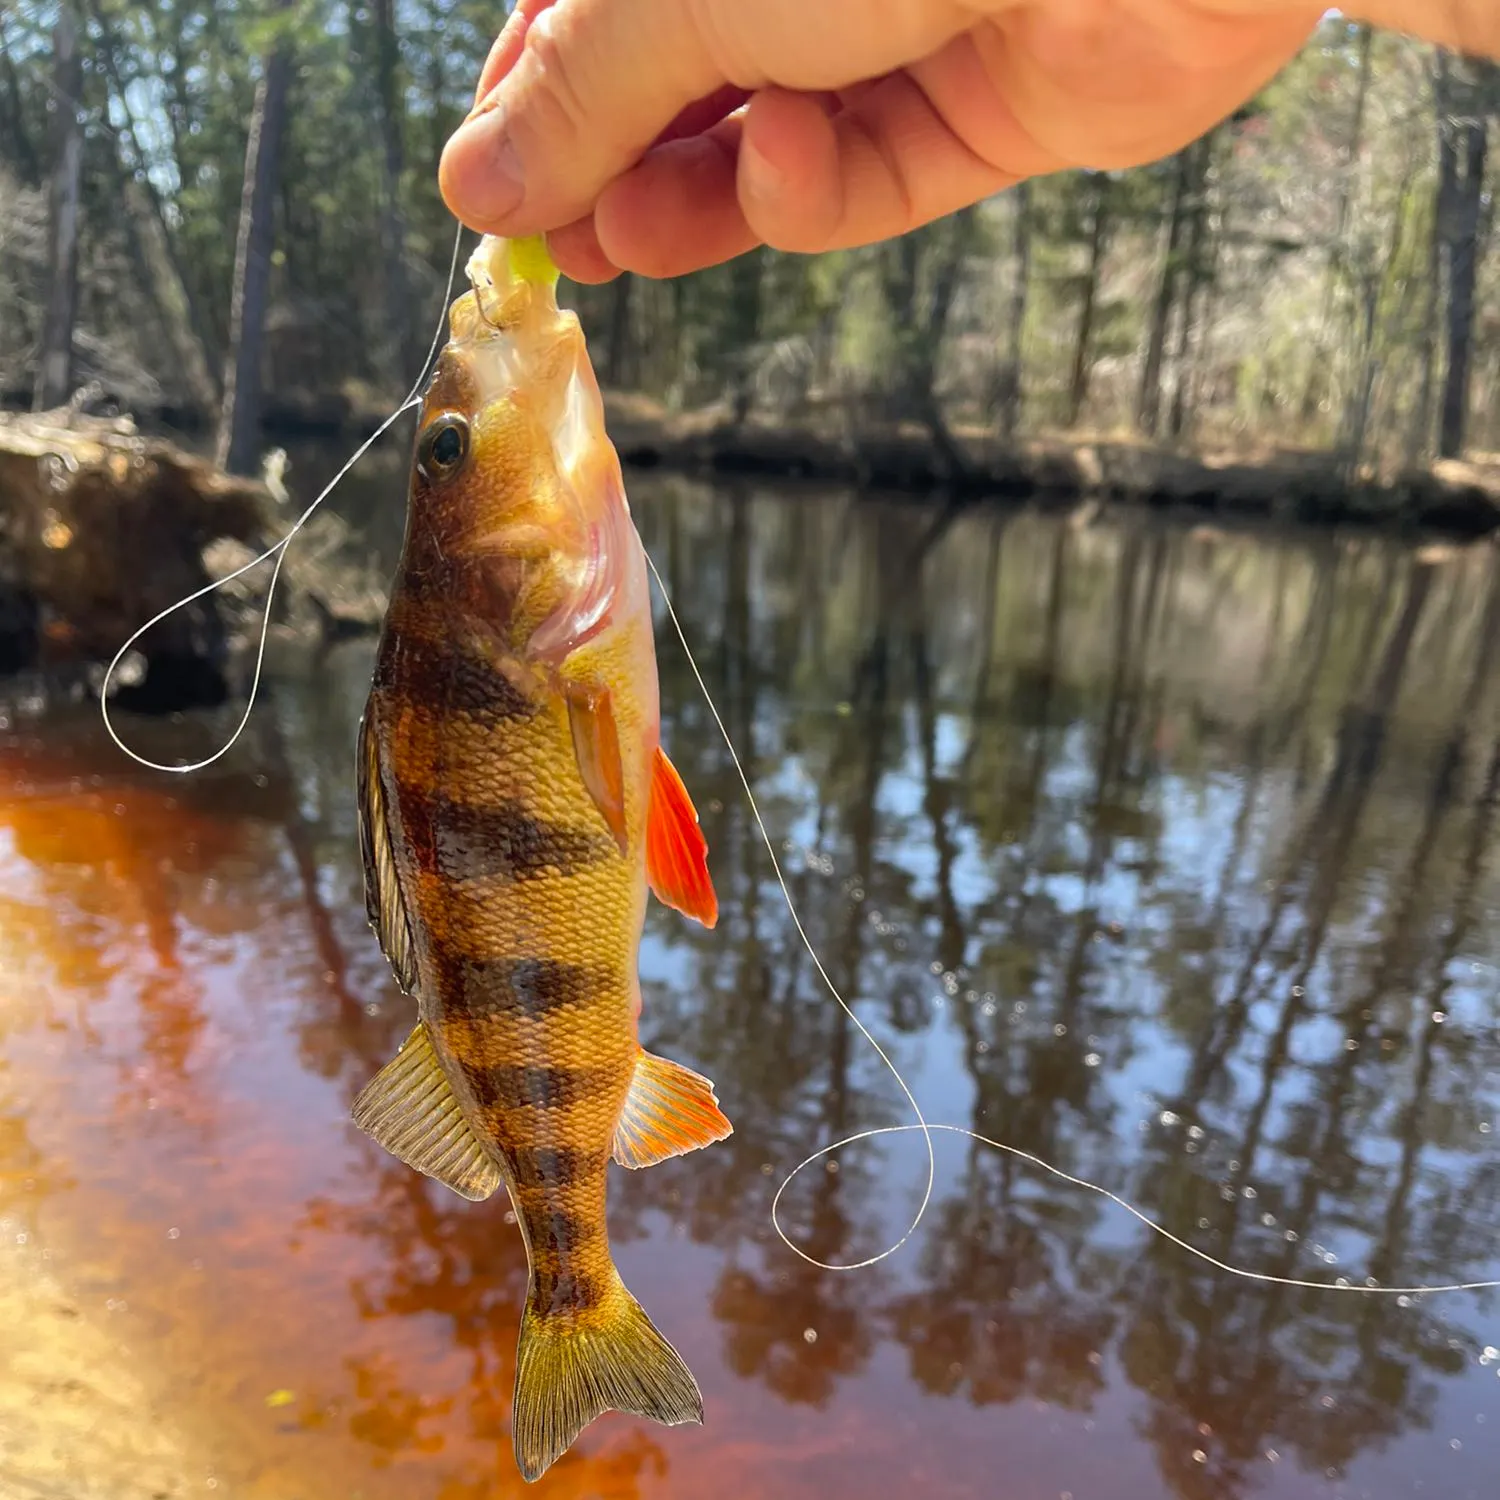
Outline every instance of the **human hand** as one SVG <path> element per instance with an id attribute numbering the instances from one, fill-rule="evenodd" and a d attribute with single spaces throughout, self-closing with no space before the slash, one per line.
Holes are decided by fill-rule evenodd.
<path id="1" fill-rule="evenodd" d="M 625 268 L 659 278 L 730 259 L 760 243 L 808 253 L 867 243 L 906 232 L 1026 178 L 1070 167 L 1123 168 L 1163 157 L 1196 138 L 1258 91 L 1302 45 L 1327 7 L 1317 0 L 843 0 L 520 0 L 485 63 L 472 114 L 443 153 L 440 185 L 452 211 L 475 230 L 512 235 L 545 232 L 556 263 L 574 280 L 598 283 Z"/>

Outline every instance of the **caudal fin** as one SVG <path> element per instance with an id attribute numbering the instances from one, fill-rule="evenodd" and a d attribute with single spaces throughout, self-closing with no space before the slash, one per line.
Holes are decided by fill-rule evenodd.
<path id="1" fill-rule="evenodd" d="M 606 1301 L 586 1312 L 544 1315 L 537 1306 L 534 1291 L 528 1297 L 521 1324 L 513 1412 L 513 1441 L 516 1463 L 525 1481 L 534 1482 L 568 1449 L 588 1424 L 608 1410 L 632 1413 L 669 1426 L 703 1422 L 702 1397 L 691 1372 L 616 1275 Z"/>

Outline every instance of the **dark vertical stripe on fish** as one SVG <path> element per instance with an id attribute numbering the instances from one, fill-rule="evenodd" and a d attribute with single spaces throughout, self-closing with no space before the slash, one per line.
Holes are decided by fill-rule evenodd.
<path id="1" fill-rule="evenodd" d="M 414 823 L 418 815 L 433 830 L 433 873 L 454 881 L 497 879 L 512 881 L 531 879 L 553 872 L 566 876 L 619 856 L 616 845 L 606 832 L 559 824 L 533 816 L 521 803 L 510 799 L 492 805 L 461 803 L 427 787 L 400 787 L 403 813 Z"/>
<path id="2" fill-rule="evenodd" d="M 450 639 L 414 628 L 399 635 L 382 662 L 378 680 L 394 687 L 400 699 L 442 712 L 461 714 L 487 726 L 534 717 L 543 705 L 522 693 L 502 670 L 477 649 L 465 650 Z"/>
<path id="3" fill-rule="evenodd" d="M 544 1109 L 567 1108 L 592 1098 L 622 1078 L 618 1067 L 590 1067 L 578 1068 L 501 1064 L 480 1067 L 462 1060 L 462 1051 L 455 1048 L 477 1101 L 483 1108 L 507 1110 L 531 1107 Z"/>
<path id="4" fill-rule="evenodd" d="M 597 1306 L 602 1299 L 603 1288 L 597 1278 L 578 1267 L 549 1266 L 539 1262 L 532 1273 L 537 1306 L 542 1315 L 566 1311 L 579 1311 Z"/>
<path id="5" fill-rule="evenodd" d="M 603 996 L 620 994 L 625 987 L 625 971 L 606 965 L 579 965 L 546 958 L 471 957 L 434 935 L 431 950 L 436 987 L 447 1009 L 467 1021 L 494 1016 L 515 1016 L 536 1022 L 565 1009 L 585 1007 Z"/>
<path id="6" fill-rule="evenodd" d="M 508 1156 L 517 1188 L 524 1192 L 551 1189 L 569 1189 L 603 1173 L 609 1156 L 608 1151 L 591 1150 L 559 1145 L 513 1147 Z"/>

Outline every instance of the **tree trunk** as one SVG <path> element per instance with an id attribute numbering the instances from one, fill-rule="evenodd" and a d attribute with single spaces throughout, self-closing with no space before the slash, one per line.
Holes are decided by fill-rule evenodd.
<path id="1" fill-rule="evenodd" d="M 1078 423 L 1086 400 L 1091 369 L 1091 342 L 1099 282 L 1107 239 L 1109 179 L 1106 173 L 1092 173 L 1092 205 L 1089 250 L 1089 264 L 1081 302 L 1070 385 L 1068 425 L 1075 428 Z"/>
<path id="2" fill-rule="evenodd" d="M 1185 148 L 1177 154 L 1166 248 L 1152 315 L 1137 407 L 1138 426 L 1143 433 L 1154 436 L 1159 426 L 1162 369 L 1172 311 L 1176 301 L 1181 272 L 1181 244 L 1192 188 L 1194 159 L 1192 148 Z"/>
<path id="3" fill-rule="evenodd" d="M 1199 176 L 1197 212 L 1194 219 L 1190 258 L 1192 282 L 1189 304 L 1183 315 L 1189 343 L 1185 366 L 1179 370 L 1171 418 L 1171 434 L 1176 440 L 1191 432 L 1195 420 L 1208 367 L 1210 339 L 1215 325 L 1219 297 L 1218 266 L 1220 248 L 1224 240 L 1227 208 L 1215 195 L 1215 138 L 1212 134 L 1203 140 Z"/>
<path id="4" fill-rule="evenodd" d="M 121 194 L 130 225 L 132 244 L 145 284 L 154 297 L 173 352 L 180 365 L 187 394 L 201 417 L 210 419 L 221 399 L 199 313 L 174 245 L 164 205 L 149 176 L 148 164 L 118 61 L 119 45 L 97 3 L 93 12 L 102 34 L 98 55 L 106 71 L 125 124 L 112 132 L 121 173 Z"/>
<path id="5" fill-rule="evenodd" d="M 50 105 L 53 119 L 53 153 L 49 224 L 50 291 L 44 321 L 34 392 L 34 409 L 43 410 L 63 404 L 73 393 L 73 334 L 77 314 L 80 189 L 83 135 L 80 117 L 83 78 L 75 18 L 70 3 L 61 5 L 54 33 L 54 63 L 55 93 Z"/>
<path id="6" fill-rule="evenodd" d="M 393 0 L 374 0 L 375 50 L 375 75 L 381 143 L 381 192 L 380 225 L 388 345 L 385 362 L 403 388 L 416 378 L 423 351 L 416 323 L 405 262 L 405 225 L 399 204 L 404 164 L 401 97 L 398 85 L 399 50 L 395 24 Z"/>
<path id="7" fill-rule="evenodd" d="M 1203 262 L 1204 243 L 1208 233 L 1212 137 L 1204 137 L 1190 148 L 1195 158 L 1192 173 L 1195 187 L 1183 273 L 1186 285 L 1182 303 L 1173 358 L 1173 401 L 1168 424 L 1169 434 L 1174 440 L 1181 436 L 1188 417 L 1188 388 L 1191 377 L 1191 357 L 1200 301 L 1207 279 Z"/>
<path id="8" fill-rule="evenodd" d="M 1311 421 L 1326 399 L 1329 373 L 1331 332 L 1336 310 L 1339 262 L 1342 257 L 1355 176 L 1363 139 L 1363 128 L 1371 74 L 1373 30 L 1367 23 L 1356 28 L 1359 32 L 1359 68 L 1354 105 L 1339 178 L 1337 206 L 1333 239 L 1328 252 L 1324 280 L 1323 304 L 1301 409 L 1301 419 L 1304 426 Z"/>
<path id="9" fill-rule="evenodd" d="M 274 204 L 281 139 L 285 122 L 292 57 L 289 41 L 282 36 L 263 59 L 262 73 L 257 87 L 247 142 L 232 296 L 230 338 L 217 447 L 217 462 L 232 473 L 251 473 L 254 468 L 258 445 L 261 398 L 261 363 L 274 237 Z"/>
<path id="10" fill-rule="evenodd" d="M 632 350 L 631 344 L 633 275 L 629 272 L 623 272 L 615 280 L 610 289 L 608 334 L 605 349 L 604 371 L 607 384 L 616 389 L 626 388 L 631 378 L 630 365 Z"/>
<path id="11" fill-rule="evenodd" d="M 1024 393 L 1023 334 L 1029 290 L 1031 254 L 1031 183 L 1027 180 L 1014 187 L 1015 215 L 1013 253 L 1013 274 L 1007 319 L 1007 363 L 1000 395 L 1000 428 L 1007 439 L 1014 437 L 1020 425 Z"/>
<path id="12" fill-rule="evenodd" d="M 23 183 L 36 184 L 42 180 L 43 168 L 39 153 L 28 128 L 25 105 L 19 76 L 10 53 L 4 27 L 5 13 L 0 9 L 0 75 L 4 78 L 5 92 L 0 97 L 0 123 L 3 127 L 6 142 L 5 157 L 16 165 Z"/>
<path id="13" fill-rule="evenodd" d="M 1436 98 L 1439 112 L 1439 177 L 1436 223 L 1447 294 L 1445 329 L 1446 357 L 1440 409 L 1439 454 L 1445 458 L 1458 457 L 1464 449 L 1469 402 L 1479 234 L 1487 147 L 1487 121 L 1485 115 L 1496 70 L 1491 65 L 1438 54 Z"/>

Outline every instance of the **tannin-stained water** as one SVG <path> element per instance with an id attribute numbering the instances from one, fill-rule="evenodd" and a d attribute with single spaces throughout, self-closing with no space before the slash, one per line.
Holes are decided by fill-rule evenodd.
<path id="1" fill-rule="evenodd" d="M 125 761 L 85 706 L 37 717 L 10 703 L 0 735 L 0 1303 L 17 1336 L 0 1355 L 0 1494 L 465 1500 L 478 1496 L 1074 1500 L 1490 1496 L 1500 1455 L 1500 1324 L 1493 1295 L 1379 1299 L 1259 1285 L 1213 1272 L 1107 1204 L 958 1137 L 939 1135 L 935 1200 L 913 1242 L 874 1269 L 823 1273 L 788 1252 L 769 1224 L 776 1187 L 808 1152 L 859 1128 L 910 1123 L 897 1086 L 822 987 L 791 923 L 718 733 L 665 626 L 659 631 L 665 740 L 702 813 L 723 917 L 711 933 L 653 906 L 642 951 L 645 1043 L 712 1076 L 737 1133 L 723 1145 L 611 1182 L 610 1230 L 622 1274 L 698 1375 L 708 1412 L 701 1431 L 604 1418 L 533 1491 L 515 1473 L 507 1427 L 525 1254 L 503 1198 L 470 1205 L 385 1155 L 347 1122 L 353 1097 L 413 1024 L 364 920 L 351 755 L 374 642 L 282 659 L 242 746 L 196 777 L 153 775 Z M 1198 530 L 1149 518 L 940 509 L 755 489 L 711 491 L 638 476 L 632 504 L 755 786 L 804 921 L 828 970 L 896 1061 L 931 1119 L 982 1130 L 1108 1187 L 1216 1256 L 1264 1272 L 1394 1284 L 1500 1277 L 1500 1029 L 1495 838 L 1500 788 L 1500 577 L 1489 549 L 1445 555 L 1354 534 Z M 861 1145 L 802 1175 L 782 1203 L 788 1232 L 821 1260 L 862 1260 L 900 1236 L 920 1197 L 926 1157 L 910 1134 Z M 228 719 L 120 726 L 154 759 L 209 750 Z M 162 1435 L 150 1464 L 120 1433 Z"/>

